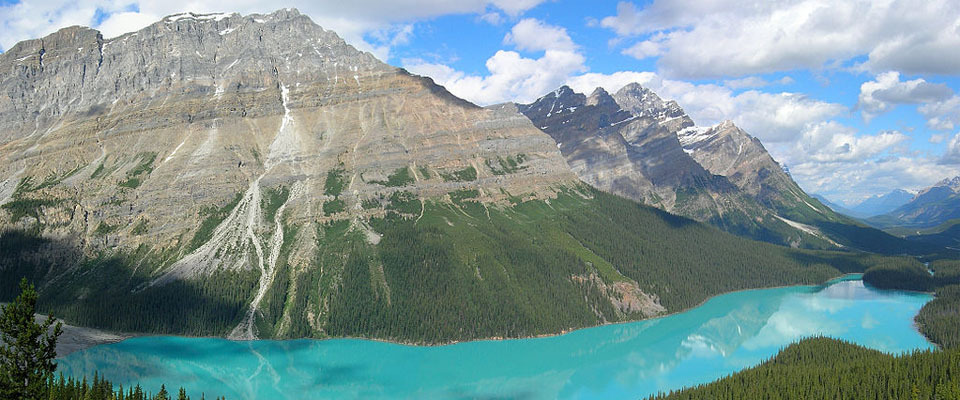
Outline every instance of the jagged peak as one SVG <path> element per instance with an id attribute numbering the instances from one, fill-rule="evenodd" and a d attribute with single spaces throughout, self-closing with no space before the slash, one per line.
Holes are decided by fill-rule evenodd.
<path id="1" fill-rule="evenodd" d="M 644 87 L 638 83 L 634 82 L 623 87 L 614 94 L 613 97 L 617 103 L 624 109 L 639 117 L 648 117 L 653 118 L 662 122 L 679 119 L 687 119 L 682 122 L 682 126 L 688 127 L 694 124 L 675 100 L 665 101 L 653 91 Z"/>
<path id="2" fill-rule="evenodd" d="M 529 110 L 542 107 L 549 108 L 550 113 L 556 110 L 566 107 L 576 107 L 584 104 L 586 97 L 582 94 L 575 91 L 567 85 L 563 85 L 553 91 L 546 94 L 528 104 L 517 104 L 518 108 L 522 110 Z"/>
<path id="3" fill-rule="evenodd" d="M 714 126 L 713 129 L 720 130 L 736 129 L 740 130 L 739 129 L 733 121 L 729 119 L 726 119 L 719 123 Z"/>
<path id="4" fill-rule="evenodd" d="M 960 188 L 960 176 L 950 178 L 946 178 L 938 182 L 934 187 L 940 186 L 941 187 L 949 187 L 953 189 Z"/>
<path id="5" fill-rule="evenodd" d="M 642 100 L 648 98 L 650 95 L 658 101 L 661 101 L 660 97 L 650 89 L 644 87 L 640 84 L 636 82 L 632 82 L 624 86 L 616 92 L 616 95 L 629 96 L 635 97 Z"/>
<path id="6" fill-rule="evenodd" d="M 611 95 L 605 90 L 601 87 L 597 87 L 587 98 L 586 105 L 600 105 L 604 104 L 615 103 L 615 101 Z"/>
<path id="7" fill-rule="evenodd" d="M 576 92 L 571 88 L 567 85 L 563 85 L 558 88 L 552 92 L 553 96 L 556 97 L 560 97 L 567 94 L 575 94 Z"/>

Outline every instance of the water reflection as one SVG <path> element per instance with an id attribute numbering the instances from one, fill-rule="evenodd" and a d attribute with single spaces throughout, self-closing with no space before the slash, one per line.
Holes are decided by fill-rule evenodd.
<path id="1" fill-rule="evenodd" d="M 95 369 L 126 386 L 137 382 L 154 391 L 163 383 L 233 399 L 282 398 L 637 398 L 659 391 L 710 381 L 762 361 L 795 339 L 816 334 L 839 337 L 888 352 L 896 352 L 931 347 L 912 327 L 912 318 L 930 295 L 879 291 L 864 286 L 859 280 L 842 280 L 823 287 L 796 287 L 739 292 L 718 297 L 688 312 L 654 320 L 588 329 L 550 338 L 475 342 L 436 347 L 417 347 L 359 340 L 229 342 L 225 340 L 164 337 L 137 338 L 72 354 L 59 363 L 66 374 L 92 374 Z"/>

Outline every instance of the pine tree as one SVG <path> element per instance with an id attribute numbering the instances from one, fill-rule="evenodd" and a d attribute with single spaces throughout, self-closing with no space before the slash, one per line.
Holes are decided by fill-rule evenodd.
<path id="1" fill-rule="evenodd" d="M 162 384 L 160 390 L 155 397 L 155 400 L 171 400 L 171 399 L 166 389 L 165 390 L 165 385 Z"/>
<path id="2" fill-rule="evenodd" d="M 34 317 L 38 295 L 33 285 L 24 278 L 20 283 L 21 294 L 11 303 L 3 308 L 0 314 L 0 398 L 12 400 L 23 399 L 38 399 L 45 398 L 48 378 L 54 373 L 57 365 L 52 361 L 56 356 L 56 340 L 62 332 L 62 324 L 56 321 L 50 314 L 44 323 L 37 323 Z"/>

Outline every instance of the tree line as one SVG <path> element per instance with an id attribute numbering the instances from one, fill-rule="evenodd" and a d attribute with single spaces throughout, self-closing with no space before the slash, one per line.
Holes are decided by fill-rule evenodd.
<path id="1" fill-rule="evenodd" d="M 121 385 L 114 386 L 110 381 L 96 373 L 91 382 L 85 377 L 77 378 L 54 377 L 57 338 L 62 334 L 62 323 L 58 322 L 50 314 L 43 322 L 38 322 L 35 318 L 38 295 L 33 285 L 24 278 L 19 283 L 20 294 L 9 304 L 0 308 L 0 398 L 11 400 L 185 400 L 192 399 L 181 386 L 175 397 L 163 385 L 155 395 L 147 392 L 139 385 L 125 389 Z M 200 399 L 206 399 L 202 393 Z"/>

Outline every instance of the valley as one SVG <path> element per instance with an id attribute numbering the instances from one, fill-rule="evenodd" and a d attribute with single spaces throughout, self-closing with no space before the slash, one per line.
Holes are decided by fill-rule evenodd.
<path id="1" fill-rule="evenodd" d="M 788 168 L 772 155 L 789 153 L 782 137 L 763 144 L 771 134 L 727 118 L 698 126 L 691 114 L 703 115 L 700 99 L 669 100 L 677 87 L 643 79 L 577 91 L 587 80 L 536 86 L 539 94 L 475 104 L 456 95 L 471 78 L 438 83 L 454 75 L 420 76 L 354 45 L 356 31 L 338 35 L 295 8 L 265 13 L 178 13 L 111 38 L 93 27 L 73 26 L 17 43 L 0 55 L 0 302 L 14 301 L 28 282 L 36 286 L 36 313 L 53 315 L 68 324 L 57 349 L 60 378 L 45 381 L 51 391 L 63 379 L 97 376 L 128 387 L 142 383 L 151 399 L 161 385 L 182 385 L 192 393 L 233 398 L 678 398 L 775 394 L 816 396 L 883 380 L 871 374 L 857 383 L 803 363 L 811 357 L 842 369 L 866 368 L 899 379 L 941 379 L 908 371 L 921 365 L 957 365 L 960 282 L 960 178 L 946 179 L 914 195 L 902 190 L 870 198 L 850 210 L 808 193 L 810 170 Z M 943 385 L 898 386 L 880 395 L 949 393 L 955 380 Z M 830 382 L 828 386 L 788 384 L 789 380 Z M 503 43 L 515 42 L 524 31 L 510 30 Z"/>

